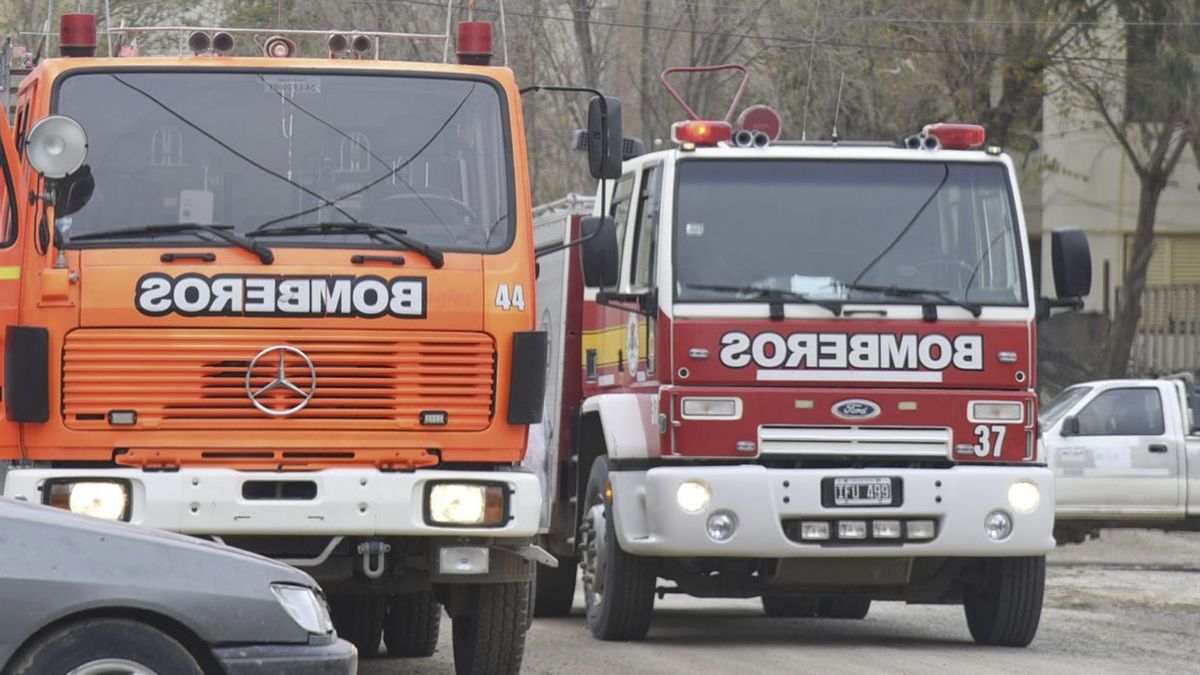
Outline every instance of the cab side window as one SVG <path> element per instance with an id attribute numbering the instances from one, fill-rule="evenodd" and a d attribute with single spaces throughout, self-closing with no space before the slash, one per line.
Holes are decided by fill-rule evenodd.
<path id="1" fill-rule="evenodd" d="M 657 243 L 658 223 L 661 201 L 662 165 L 655 165 L 646 169 L 640 190 L 636 237 L 634 241 L 632 276 L 631 280 L 633 288 L 649 288 L 655 286 L 655 260 L 657 253 Z"/>
<path id="2" fill-rule="evenodd" d="M 617 182 L 609 211 L 609 215 L 614 218 L 618 244 L 618 251 L 623 249 L 626 228 L 632 200 L 634 174 L 625 174 Z"/>
<path id="3" fill-rule="evenodd" d="M 1079 435 L 1157 436 L 1165 433 L 1162 401 L 1158 389 L 1141 387 L 1109 390 L 1097 396 L 1077 415 L 1079 426 Z"/>

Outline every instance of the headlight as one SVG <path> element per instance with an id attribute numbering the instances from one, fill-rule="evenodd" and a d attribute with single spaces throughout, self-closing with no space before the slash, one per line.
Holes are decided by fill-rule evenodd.
<path id="1" fill-rule="evenodd" d="M 56 479 L 45 482 L 43 489 L 43 503 L 55 507 L 64 509 L 76 513 L 114 521 L 129 519 L 129 484 L 125 481 Z"/>
<path id="2" fill-rule="evenodd" d="M 502 525 L 505 521 L 505 505 L 506 491 L 504 486 L 493 484 L 457 483 L 432 483 L 427 494 L 427 519 L 430 524 L 458 526 L 493 526 Z"/>
<path id="3" fill-rule="evenodd" d="M 1027 514 L 1036 510 L 1040 504 L 1041 495 L 1039 486 L 1034 482 L 1022 479 L 1011 484 L 1008 491 L 1008 500 L 1012 509 L 1018 513 Z"/>
<path id="4" fill-rule="evenodd" d="M 682 417 L 686 419 L 698 418 L 715 419 L 726 419 L 735 420 L 741 418 L 742 404 L 741 399 L 736 397 L 686 397 L 682 399 L 681 406 Z"/>
<path id="5" fill-rule="evenodd" d="M 1024 421 L 1024 403 L 1017 401 L 971 401 L 969 405 L 969 412 L 968 419 L 972 422 L 989 422 L 1020 423 Z"/>
<path id="6" fill-rule="evenodd" d="M 709 504 L 711 493 L 709 486 L 704 482 L 696 480 L 682 482 L 677 489 L 677 503 L 681 509 L 687 513 L 697 513 L 705 509 Z"/>
<path id="7" fill-rule="evenodd" d="M 302 629 L 315 634 L 329 634 L 333 628 L 331 619 L 325 603 L 316 593 L 313 589 L 307 587 L 287 584 L 272 584 L 271 589 L 276 598 L 287 613 Z"/>

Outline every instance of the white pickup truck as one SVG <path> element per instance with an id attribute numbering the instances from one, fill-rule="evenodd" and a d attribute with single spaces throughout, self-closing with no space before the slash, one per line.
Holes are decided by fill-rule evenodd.
<path id="1" fill-rule="evenodd" d="M 1055 536 L 1060 544 L 1081 542 L 1102 527 L 1129 527 L 1171 530 L 1200 530 L 1200 398 L 1190 378 L 1173 377 L 1155 380 L 1113 380 L 1086 382 L 1067 388 L 1041 409 L 1040 419 L 1046 456 L 1056 478 L 1056 515 Z"/>

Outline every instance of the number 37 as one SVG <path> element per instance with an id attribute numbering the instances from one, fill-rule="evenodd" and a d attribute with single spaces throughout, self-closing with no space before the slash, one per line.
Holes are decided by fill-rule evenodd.
<path id="1" fill-rule="evenodd" d="M 982 458 L 990 456 L 997 458 L 1001 456 L 1006 431 L 1006 427 L 1002 425 L 995 425 L 989 426 L 984 424 L 980 424 L 975 427 L 974 431 L 979 439 L 979 443 L 975 448 L 975 454 Z M 993 443 L 993 434 L 995 438 Z"/>

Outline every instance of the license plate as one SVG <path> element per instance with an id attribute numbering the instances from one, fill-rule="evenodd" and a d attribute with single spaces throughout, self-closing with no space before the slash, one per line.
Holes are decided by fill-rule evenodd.
<path id="1" fill-rule="evenodd" d="M 824 498 L 825 506 L 846 507 L 893 506 L 900 504 L 900 482 L 898 478 L 886 477 L 847 477 L 826 479 L 826 488 Z"/>

